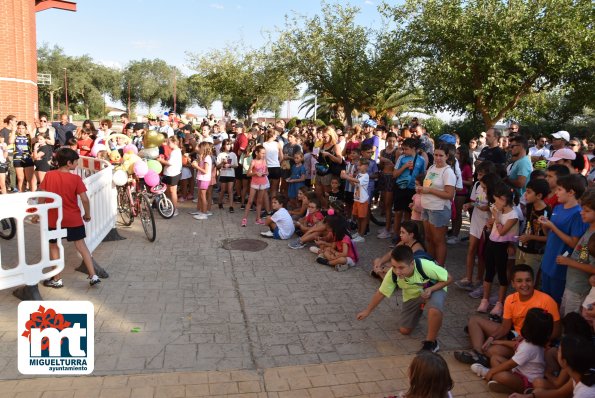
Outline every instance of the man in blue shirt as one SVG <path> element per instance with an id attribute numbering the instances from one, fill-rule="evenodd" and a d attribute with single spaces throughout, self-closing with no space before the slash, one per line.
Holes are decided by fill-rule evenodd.
<path id="1" fill-rule="evenodd" d="M 525 193 L 527 184 L 529 180 L 530 175 L 533 170 L 532 164 L 530 158 L 527 154 L 528 142 L 524 136 L 517 135 L 510 138 L 509 148 L 511 148 L 512 162 L 508 167 L 508 173 L 507 182 L 515 189 L 518 199 Z"/>
<path id="2" fill-rule="evenodd" d="M 373 150 L 372 160 L 377 161 L 379 153 L 380 140 L 376 133 L 377 122 L 372 119 L 368 119 L 362 124 L 364 128 L 364 133 L 366 137 L 362 143 L 362 145 L 369 145 Z"/>
<path id="3" fill-rule="evenodd" d="M 59 122 L 52 123 L 52 127 L 54 127 L 56 131 L 55 134 L 56 134 L 55 141 L 55 146 L 59 147 L 60 146 L 64 146 L 69 139 L 74 137 L 74 134 L 77 128 L 74 124 L 70 123 L 69 118 L 67 114 L 61 114 L 61 121 Z"/>

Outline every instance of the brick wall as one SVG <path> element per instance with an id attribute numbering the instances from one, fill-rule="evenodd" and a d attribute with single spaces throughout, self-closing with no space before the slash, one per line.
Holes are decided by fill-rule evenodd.
<path id="1" fill-rule="evenodd" d="M 0 54 L 2 54 L 2 62 L 0 62 L 0 121 L 10 114 L 16 115 L 18 120 L 25 120 L 29 125 L 38 117 L 37 67 L 35 8 L 35 0 L 0 0 L 0 13 L 3 17 L 0 26 Z"/>

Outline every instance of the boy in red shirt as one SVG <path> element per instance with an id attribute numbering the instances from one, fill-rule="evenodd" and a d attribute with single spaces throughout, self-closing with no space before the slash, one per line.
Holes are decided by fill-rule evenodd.
<path id="1" fill-rule="evenodd" d="M 78 154 L 71 148 L 64 147 L 56 150 L 56 159 L 59 169 L 47 172 L 39 189 L 59 195 L 62 199 L 63 216 L 61 226 L 67 229 L 67 241 L 74 242 L 75 247 L 82 257 L 88 272 L 91 286 L 102 282 L 95 273 L 91 254 L 86 245 L 84 240 L 86 236 L 84 222 L 91 221 L 89 200 L 86 194 L 86 188 L 80 176 L 69 172 L 75 169 L 79 158 Z M 59 274 L 43 282 L 44 286 L 56 288 L 64 287 Z M 58 209 L 50 209 L 48 213 L 48 225 L 50 230 L 56 228 Z M 50 240 L 50 258 L 55 259 L 59 257 L 59 249 L 56 240 Z M 83 205 L 84 213 L 82 217 L 77 200 L 79 196 Z"/>
<path id="2" fill-rule="evenodd" d="M 548 206 L 552 209 L 559 204 L 557 194 L 556 196 L 557 180 L 558 178 L 569 175 L 571 173 L 566 166 L 558 164 L 552 164 L 547 168 L 546 173 L 546 179 L 549 185 L 550 189 L 550 194 L 546 196 L 543 200 L 546 204 Z"/>

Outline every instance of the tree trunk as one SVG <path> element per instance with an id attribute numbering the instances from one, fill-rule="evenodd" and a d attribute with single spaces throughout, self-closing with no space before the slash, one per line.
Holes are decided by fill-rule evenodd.
<path id="1" fill-rule="evenodd" d="M 353 111 L 353 107 L 350 105 L 352 104 L 345 104 L 344 109 L 344 111 L 345 115 L 343 120 L 343 124 L 348 126 L 352 126 L 353 122 L 353 117 L 352 115 Z"/>
<path id="2" fill-rule="evenodd" d="M 85 115 L 87 120 L 90 120 L 89 106 L 86 103 L 85 105 Z"/>

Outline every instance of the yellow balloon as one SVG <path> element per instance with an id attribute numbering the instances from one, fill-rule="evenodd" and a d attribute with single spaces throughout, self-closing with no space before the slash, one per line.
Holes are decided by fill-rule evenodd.
<path id="1" fill-rule="evenodd" d="M 142 159 L 137 155 L 132 153 L 133 154 L 127 154 L 129 155 L 128 160 L 133 164 Z"/>
<path id="2" fill-rule="evenodd" d="M 116 150 L 112 151 L 111 150 L 109 157 L 110 155 L 110 161 L 114 163 L 118 163 L 121 161 L 121 157 L 118 151 Z"/>
<path id="3" fill-rule="evenodd" d="M 163 144 L 163 143 L 165 139 L 164 135 L 156 131 L 152 130 L 147 132 L 143 140 L 144 149 L 145 148 L 153 148 L 158 147 Z"/>

